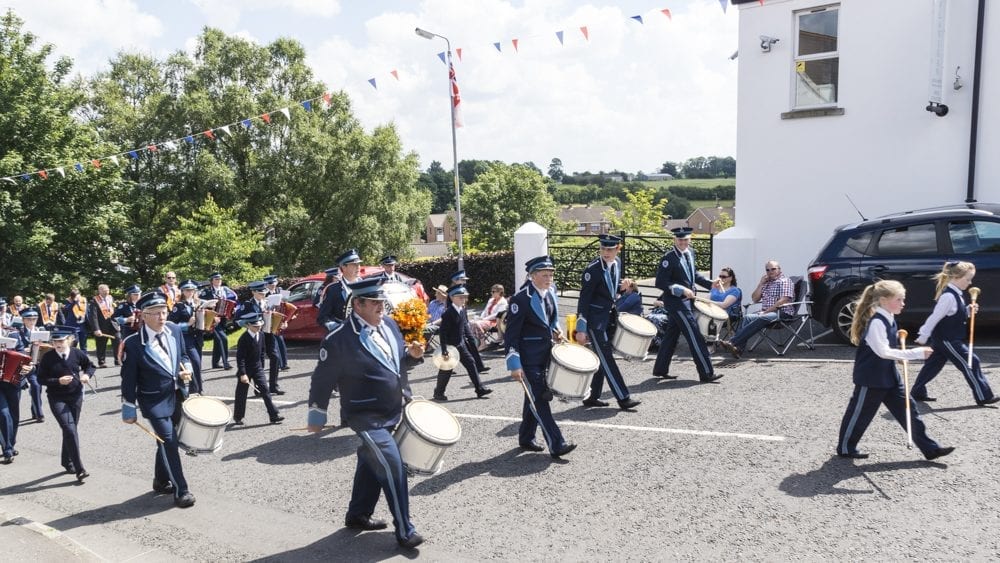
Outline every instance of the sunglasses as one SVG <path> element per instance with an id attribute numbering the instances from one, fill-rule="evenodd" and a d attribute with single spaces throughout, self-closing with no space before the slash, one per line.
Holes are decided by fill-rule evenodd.
<path id="1" fill-rule="evenodd" d="M 730 275 L 725 275 L 721 274 L 717 277 L 727 279 L 731 277 Z"/>
<path id="2" fill-rule="evenodd" d="M 777 268 L 778 267 L 774 268 L 765 268 L 765 270 L 769 272 L 773 271 L 777 271 L 781 268 Z"/>

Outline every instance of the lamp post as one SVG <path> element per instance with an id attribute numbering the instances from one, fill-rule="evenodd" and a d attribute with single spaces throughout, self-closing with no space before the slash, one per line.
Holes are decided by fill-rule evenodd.
<path id="1" fill-rule="evenodd" d="M 464 257 L 461 206 L 460 197 L 461 197 L 457 155 L 457 147 L 455 117 L 455 108 L 453 86 L 451 82 L 452 58 L 449 38 L 416 27 L 414 32 L 420 37 L 431 40 L 436 37 L 446 40 L 446 59 L 449 71 L 449 79 L 448 83 L 451 120 L 451 131 L 453 154 L 453 164 L 456 219 L 456 230 L 458 249 L 458 270 L 464 270 Z"/>

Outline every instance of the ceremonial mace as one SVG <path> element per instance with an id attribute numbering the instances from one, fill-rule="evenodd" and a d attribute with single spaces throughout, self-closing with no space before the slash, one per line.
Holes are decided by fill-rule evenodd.
<path id="1" fill-rule="evenodd" d="M 904 392 L 906 421 L 906 429 L 908 441 L 907 444 L 908 449 L 912 449 L 913 445 L 912 435 L 910 402 L 908 378 L 908 360 L 902 359 L 903 367 Z M 897 333 L 901 349 L 906 351 L 906 339 L 909 333 L 904 329 L 900 329 Z"/>
<path id="2" fill-rule="evenodd" d="M 976 308 L 977 301 L 980 293 L 980 288 L 976 287 L 971 287 L 968 289 L 971 299 L 969 327 L 969 344 L 968 349 L 967 364 L 970 370 L 972 369 L 973 361 L 974 326 L 975 322 Z"/>

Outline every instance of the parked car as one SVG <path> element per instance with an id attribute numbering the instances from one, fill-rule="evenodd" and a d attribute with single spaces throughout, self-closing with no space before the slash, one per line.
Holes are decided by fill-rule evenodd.
<path id="1" fill-rule="evenodd" d="M 991 290 L 1000 286 L 1000 204 L 973 203 L 903 212 L 838 227 L 808 269 L 812 292 L 814 320 L 830 328 L 842 340 L 847 342 L 854 313 L 854 302 L 866 286 L 879 280 L 890 279 L 903 283 L 907 290 L 906 308 L 898 320 L 901 327 L 907 328 L 914 339 L 918 328 L 933 309 L 935 286 L 932 276 L 940 271 L 945 261 L 969 261 L 976 265 L 977 271 L 973 285 L 985 288 L 980 297 L 977 323 L 996 324 L 1000 321 L 1000 296 Z"/>
<path id="2" fill-rule="evenodd" d="M 286 330 L 282 332 L 286 340 L 319 341 L 326 336 L 327 330 L 316 323 L 318 308 L 313 305 L 314 298 L 322 288 L 325 275 L 321 272 L 299 279 L 288 288 L 289 294 L 288 301 L 297 307 L 296 316 L 290 321 Z M 416 296 L 427 302 L 427 295 L 420 281 L 397 271 L 404 283 L 387 284 L 386 289 L 389 295 L 390 304 L 394 305 Z M 383 271 L 382 266 L 362 266 L 360 272 L 361 277 L 380 275 Z"/>

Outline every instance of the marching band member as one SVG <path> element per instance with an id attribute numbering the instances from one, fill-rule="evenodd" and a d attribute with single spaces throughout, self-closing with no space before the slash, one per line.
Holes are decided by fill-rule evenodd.
<path id="1" fill-rule="evenodd" d="M 213 331 L 213 337 L 212 368 L 220 368 L 227 370 L 234 369 L 229 361 L 228 348 L 228 336 L 225 329 L 227 319 L 219 319 Z M 222 284 L 222 275 L 218 272 L 213 272 L 210 277 L 210 287 L 207 292 L 207 299 L 226 300 L 236 301 L 237 297 L 236 293 L 231 289 Z"/>
<path id="2" fill-rule="evenodd" d="M 266 304 L 266 283 L 261 280 L 248 283 L 248 288 L 252 293 L 251 299 L 244 301 L 237 309 L 237 315 L 242 316 L 252 312 L 262 316 L 271 312 Z M 269 360 L 269 369 L 268 388 L 270 393 L 274 395 L 282 395 L 286 393 L 277 386 L 279 368 L 276 343 L 273 334 L 265 333 L 264 338 L 265 352 Z"/>
<path id="3" fill-rule="evenodd" d="M 114 300 L 109 294 L 108 284 L 99 284 L 98 289 L 98 294 L 92 299 L 87 308 L 87 322 L 91 332 L 95 337 L 96 354 L 99 368 L 107 367 L 105 361 L 109 339 L 112 345 L 112 350 L 117 350 L 117 341 L 114 328 L 111 321 L 115 308 Z M 116 366 L 120 364 L 116 354 L 113 361 Z"/>
<path id="4" fill-rule="evenodd" d="M 6 299 L 0 296 L 0 336 L 4 336 L 13 329 L 13 315 L 8 310 L 8 305 Z"/>
<path id="5" fill-rule="evenodd" d="M 180 299 L 181 295 L 181 291 L 178 287 L 177 277 L 174 271 L 165 272 L 164 279 L 164 283 L 159 287 L 159 291 L 166 296 L 167 300 L 168 309 L 172 309 L 174 303 Z"/>
<path id="6" fill-rule="evenodd" d="M 87 311 L 87 300 L 81 294 L 78 288 L 73 287 L 70 291 L 70 294 L 63 306 L 62 312 L 65 326 L 74 327 L 76 331 L 75 337 L 73 341 L 79 348 L 85 352 L 87 351 L 87 321 L 86 317 Z"/>
<path id="7" fill-rule="evenodd" d="M 54 348 L 46 353 L 41 359 L 38 366 L 38 377 L 42 384 L 46 386 L 50 408 L 62 431 L 61 463 L 67 473 L 75 474 L 78 481 L 82 482 L 89 474 L 85 469 L 81 460 L 78 429 L 83 401 L 84 386 L 95 373 L 95 367 L 86 353 L 81 350 L 72 348 L 68 340 L 74 332 L 70 327 L 59 327 L 51 336 Z"/>
<path id="8" fill-rule="evenodd" d="M 464 336 L 468 350 L 474 361 L 478 372 L 483 373 L 490 371 L 491 367 L 485 366 L 480 354 L 478 344 L 475 339 L 473 334 L 470 330 L 469 334 Z M 450 290 L 460 286 L 465 286 L 469 279 L 466 275 L 465 270 L 460 270 L 451 275 L 451 285 L 449 289 L 449 305 L 451 301 L 450 296 Z"/>
<path id="9" fill-rule="evenodd" d="M 613 234 L 600 235 L 600 256 L 589 264 L 584 271 L 578 303 L 575 339 L 582 346 L 593 340 L 593 348 L 600 361 L 600 367 L 592 378 L 589 396 L 583 400 L 583 405 L 589 407 L 601 407 L 609 405 L 600 398 L 605 378 L 622 411 L 632 411 L 641 402 L 630 398 L 630 393 L 615 359 L 608 332 L 611 325 L 617 323 L 617 310 L 613 307 L 622 275 L 622 263 L 618 257 L 621 239 Z"/>
<path id="10" fill-rule="evenodd" d="M 63 314 L 59 306 L 55 301 L 55 295 L 52 293 L 46 293 L 43 301 L 39 306 L 40 322 L 44 329 L 50 331 L 56 327 L 65 324 Z"/>
<path id="11" fill-rule="evenodd" d="M 179 326 L 167 321 L 166 297 L 158 292 L 150 292 L 141 297 L 138 304 L 142 312 L 144 324 L 142 329 L 125 340 L 124 367 L 122 374 L 122 421 L 128 425 L 137 422 L 137 406 L 163 442 L 157 442 L 153 488 L 156 493 L 173 495 L 175 505 L 184 509 L 195 504 L 195 498 L 189 489 L 182 468 L 175 428 L 182 416 L 181 404 L 186 397 L 189 376 L 189 363 Z"/>
<path id="12" fill-rule="evenodd" d="M 197 282 L 191 278 L 182 282 L 179 287 L 181 292 L 181 296 L 172 307 L 167 320 L 177 325 L 183 333 L 184 347 L 191 364 L 192 372 L 192 382 L 190 386 L 190 393 L 204 393 L 203 381 L 201 371 L 201 343 L 204 337 L 204 332 L 195 327 L 199 302 L 195 294 L 198 287 Z"/>
<path id="13" fill-rule="evenodd" d="M 683 334 L 690 348 L 699 377 L 702 382 L 710 382 L 721 378 L 722 374 L 715 373 L 706 344 L 691 311 L 691 301 L 695 295 L 694 291 L 695 283 L 709 290 L 713 282 L 697 272 L 694 251 L 690 247 L 691 228 L 687 227 L 671 229 L 674 236 L 674 247 L 663 256 L 657 272 L 655 286 L 663 292 L 660 299 L 668 313 L 670 321 L 661 342 L 653 369 L 653 376 L 666 379 L 674 379 L 678 377 L 669 375 L 670 364 L 679 336 Z"/>
<path id="14" fill-rule="evenodd" d="M 384 274 L 386 281 L 404 283 L 401 277 L 395 270 L 396 266 L 398 262 L 396 257 L 392 255 L 387 255 L 381 259 L 380 264 L 382 265 Z"/>
<path id="15" fill-rule="evenodd" d="M 312 302 L 315 307 L 319 307 L 321 303 L 326 296 L 326 291 L 330 286 L 330 285 L 339 280 L 340 276 L 339 268 L 337 266 L 324 270 L 325 277 L 319 291 L 314 294 Z"/>
<path id="16" fill-rule="evenodd" d="M 20 409 L 19 405 L 22 383 L 15 384 L 11 382 L 0 381 L 0 449 L 2 449 L 3 463 L 8 465 L 18 453 L 15 447 L 20 418 Z M 10 314 L 6 312 L 6 301 L 0 297 L 0 316 L 4 316 L 4 322 L 9 322 L 7 318 Z M 12 337 L 19 339 L 15 350 L 19 351 L 23 350 L 23 339 L 20 332 L 13 332 Z M 26 374 L 33 366 L 22 366 L 22 374 Z"/>
<path id="17" fill-rule="evenodd" d="M 264 322 L 262 315 L 254 312 L 249 312 L 239 316 L 239 324 L 247 329 L 238 341 L 236 354 L 237 368 L 237 382 L 234 407 L 233 424 L 239 426 L 244 425 L 243 419 L 246 412 L 246 405 L 249 388 L 252 384 L 262 397 L 271 424 L 277 424 L 284 420 L 273 403 L 264 374 L 265 340 L 260 332 Z"/>
<path id="18" fill-rule="evenodd" d="M 522 450 L 541 452 L 546 448 L 535 442 L 535 433 L 540 426 L 551 456 L 556 459 L 573 451 L 577 446 L 565 440 L 552 415 L 549 401 L 552 397 L 546 383 L 546 372 L 550 362 L 553 339 L 562 340 L 558 323 L 558 307 L 554 294 L 554 260 L 549 256 L 540 256 L 529 260 L 526 264 L 529 280 L 510 300 L 507 328 L 505 332 L 506 364 L 512 378 L 525 384 L 525 394 L 522 411 L 522 419 L 519 429 L 519 445 Z"/>
<path id="19" fill-rule="evenodd" d="M 331 331 L 337 324 L 345 320 L 347 303 L 350 296 L 349 284 L 358 281 L 359 277 L 361 259 L 355 249 L 350 249 L 338 257 L 336 261 L 341 274 L 341 279 L 337 282 L 332 282 L 325 291 L 321 300 L 319 312 L 317 316 L 317 323 Z"/>
<path id="20" fill-rule="evenodd" d="M 37 366 L 32 365 L 29 372 L 25 374 L 24 378 L 27 382 L 31 399 L 31 416 L 36 422 L 41 423 L 45 420 L 42 402 L 42 390 L 37 374 Z M 19 328 L 17 333 L 19 341 L 16 350 L 25 353 L 29 353 L 31 349 L 31 334 L 36 328 L 36 324 L 39 318 L 39 312 L 34 309 L 27 309 L 22 312 L 23 326 Z"/>
<path id="21" fill-rule="evenodd" d="M 474 358 L 471 353 L 468 342 L 472 332 L 469 322 L 466 306 L 469 294 L 467 289 L 462 284 L 452 288 L 447 292 L 452 302 L 442 314 L 439 332 L 439 337 L 442 348 L 442 356 L 448 358 L 448 345 L 456 347 L 461 364 L 467 371 L 474 388 L 477 398 L 481 398 L 493 392 L 493 390 L 482 385 Z M 432 398 L 436 401 L 448 401 L 445 391 L 454 370 L 440 369 L 437 375 L 437 381 Z"/>
<path id="22" fill-rule="evenodd" d="M 334 387 L 339 386 L 341 415 L 361 439 L 352 495 L 345 519 L 345 527 L 361 530 L 379 530 L 387 527 L 386 521 L 371 517 L 382 491 L 393 516 L 396 540 L 401 547 L 413 549 L 424 541 L 410 520 L 407 476 L 392 431 L 401 420 L 403 403 L 411 398 L 407 369 L 423 357 L 423 347 L 415 342 L 406 347 L 396 321 L 383 314 L 387 296 L 382 287 L 383 279 L 378 277 L 360 280 L 348 286 L 353 295 L 352 314 L 329 333 L 322 343 L 316 368 L 312 377 L 309 398 L 308 428 L 310 432 L 320 432 L 328 420 L 326 412 Z"/>
<path id="23" fill-rule="evenodd" d="M 279 370 L 284 371 L 289 370 L 286 345 L 285 340 L 282 334 L 278 334 L 273 336 L 276 343 L 279 362 Z M 283 289 L 278 286 L 278 275 L 271 274 L 263 278 L 267 286 L 267 295 L 281 295 Z M 284 318 L 282 325 L 282 330 L 286 329 L 288 322 L 292 319 Z"/>

